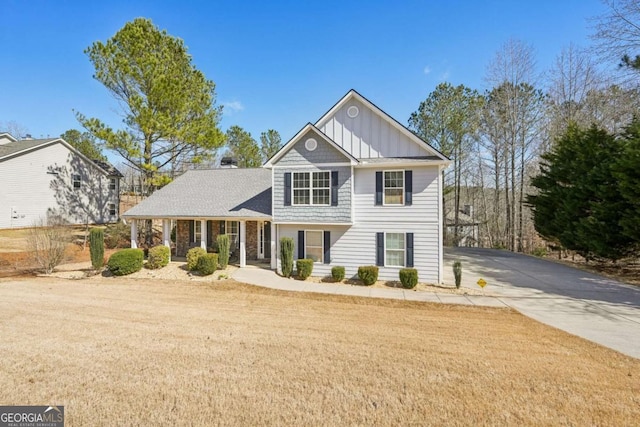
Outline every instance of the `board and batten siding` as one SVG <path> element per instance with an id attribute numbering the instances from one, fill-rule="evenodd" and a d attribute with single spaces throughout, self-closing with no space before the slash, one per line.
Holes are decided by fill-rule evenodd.
<path id="1" fill-rule="evenodd" d="M 30 227 L 41 218 L 45 219 L 49 213 L 59 214 L 68 221 L 75 224 L 112 222 L 118 219 L 118 188 L 109 190 L 109 178 L 96 166 L 72 152 L 61 143 L 54 143 L 27 153 L 0 161 L 0 224 L 0 228 L 9 228 Z M 81 175 L 81 188 L 73 190 L 72 174 Z M 116 204 L 116 216 L 109 216 L 108 203 Z"/>
<path id="2" fill-rule="evenodd" d="M 379 115 L 354 98 L 339 109 L 330 117 L 326 118 L 322 123 L 318 123 L 318 128 L 338 145 L 357 158 L 379 158 L 424 156 L 433 154 L 427 151 L 426 146 L 422 147 Z M 352 106 L 356 106 L 360 111 L 354 119 L 348 116 L 347 109 Z"/>
<path id="3" fill-rule="evenodd" d="M 294 241 L 294 259 L 297 259 L 298 249 L 298 230 L 316 230 L 331 231 L 331 257 L 330 264 L 314 263 L 313 276 L 323 277 L 331 275 L 331 267 L 336 266 L 345 266 L 345 278 L 357 278 L 357 271 L 359 266 L 376 265 L 376 232 L 399 233 L 414 232 L 414 267 L 418 272 L 420 282 L 433 283 L 438 283 L 438 232 L 437 225 L 428 226 L 413 224 L 359 223 L 352 226 L 294 225 L 282 224 L 277 226 L 277 253 L 280 254 L 280 237 L 291 237 Z M 402 267 L 379 267 L 379 280 L 399 280 L 399 271 Z M 281 272 L 281 261 L 278 255 L 277 269 Z"/>

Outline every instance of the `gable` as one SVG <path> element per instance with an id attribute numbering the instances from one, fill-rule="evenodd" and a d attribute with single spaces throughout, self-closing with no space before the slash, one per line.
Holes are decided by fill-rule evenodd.
<path id="1" fill-rule="evenodd" d="M 435 156 L 446 161 L 446 157 L 423 141 L 398 122 L 356 92 L 352 90 L 315 124 L 317 128 L 345 150 L 358 159 L 375 158 L 390 158 Z"/>

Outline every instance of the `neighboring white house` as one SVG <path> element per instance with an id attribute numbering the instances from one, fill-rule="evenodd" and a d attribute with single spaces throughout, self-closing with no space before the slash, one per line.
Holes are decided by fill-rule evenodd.
<path id="1" fill-rule="evenodd" d="M 0 228 L 10 228 L 29 227 L 41 219 L 45 220 L 49 216 L 59 216 L 73 224 L 98 223 L 110 223 L 118 220 L 119 192 L 119 181 L 122 175 L 107 162 L 90 160 L 61 138 L 35 139 L 18 140 L 7 133 L 0 133 Z"/>
<path id="2" fill-rule="evenodd" d="M 315 260 L 313 275 L 328 276 L 332 266 L 345 266 L 347 277 L 356 277 L 358 266 L 379 265 L 379 279 L 398 280 L 398 271 L 404 267 L 416 267 L 421 282 L 443 282 L 442 228 L 442 194 L 441 171 L 450 164 L 450 160 L 355 91 L 351 90 L 314 124 L 307 124 L 260 169 L 226 169 L 188 172 L 122 215 L 128 219 L 163 219 L 165 244 L 169 243 L 169 223 L 177 219 L 177 255 L 183 255 L 190 246 L 212 247 L 215 235 L 223 232 L 237 236 L 240 266 L 248 259 L 270 258 L 272 268 L 280 270 L 279 239 L 290 236 L 295 242 L 295 258 L 311 258 Z M 136 221 L 132 221 L 132 246 L 137 244 Z"/>

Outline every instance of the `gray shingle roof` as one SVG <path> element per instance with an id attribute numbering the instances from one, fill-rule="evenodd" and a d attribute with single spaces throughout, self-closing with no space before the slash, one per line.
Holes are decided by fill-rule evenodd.
<path id="1" fill-rule="evenodd" d="M 124 217 L 135 218 L 258 218 L 271 218 L 271 170 L 258 168 L 256 169 L 233 169 L 191 170 L 176 179 L 171 183 L 156 192 L 123 214 Z"/>
<path id="2" fill-rule="evenodd" d="M 24 150 L 30 149 L 59 139 L 60 138 L 49 138 L 47 139 L 37 139 L 21 140 L 16 142 L 12 142 L 5 144 L 0 145 L 0 158 L 14 154 Z"/>

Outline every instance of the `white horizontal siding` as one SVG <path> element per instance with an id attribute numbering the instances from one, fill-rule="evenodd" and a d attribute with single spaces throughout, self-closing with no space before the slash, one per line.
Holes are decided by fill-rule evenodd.
<path id="1" fill-rule="evenodd" d="M 439 174 L 437 166 L 411 168 L 413 179 L 412 206 L 375 206 L 375 172 L 386 169 L 362 168 L 356 168 L 354 175 L 354 195 L 353 202 L 355 207 L 354 222 L 379 222 L 383 221 L 407 223 L 438 223 L 438 180 Z M 390 167 L 385 170 L 395 170 Z"/>
<path id="2" fill-rule="evenodd" d="M 93 164 L 76 155 L 59 142 L 0 162 L 0 228 L 30 227 L 41 218 L 45 218 L 49 212 L 61 213 L 69 222 L 79 224 L 87 222 L 96 223 L 110 222 L 117 220 L 117 215 L 111 218 L 108 214 L 108 203 L 115 203 L 118 207 L 118 191 L 109 190 L 109 179 Z M 71 174 L 80 174 L 82 178 L 81 190 L 73 190 L 71 178 Z M 12 218 L 12 207 L 17 212 L 17 218 Z M 51 173 L 56 166 L 57 175 Z"/>
<path id="3" fill-rule="evenodd" d="M 320 128 L 321 131 L 343 148 L 357 158 L 378 158 L 399 157 L 433 155 L 433 154 L 401 132 L 387 120 L 383 119 L 378 113 L 371 110 L 355 99 L 353 99 L 335 112 L 332 117 L 328 118 Z M 351 119 L 345 112 L 351 106 L 356 106 L 360 109 L 357 117 Z"/>
<path id="4" fill-rule="evenodd" d="M 332 266 L 345 266 L 346 278 L 357 277 L 358 266 L 375 265 L 376 261 L 376 232 L 414 233 L 414 266 L 418 271 L 420 282 L 433 283 L 438 283 L 438 224 L 414 223 L 391 223 L 371 222 L 364 224 L 356 224 L 350 227 L 344 226 L 277 225 L 277 234 L 278 271 L 282 271 L 279 257 L 280 249 L 279 240 L 283 237 L 291 237 L 294 241 L 294 259 L 297 259 L 297 234 L 299 230 L 326 230 L 331 232 L 331 264 L 314 264 L 313 275 L 321 277 L 330 275 Z M 379 280 L 398 280 L 400 267 L 380 267 L 379 274 Z"/>

